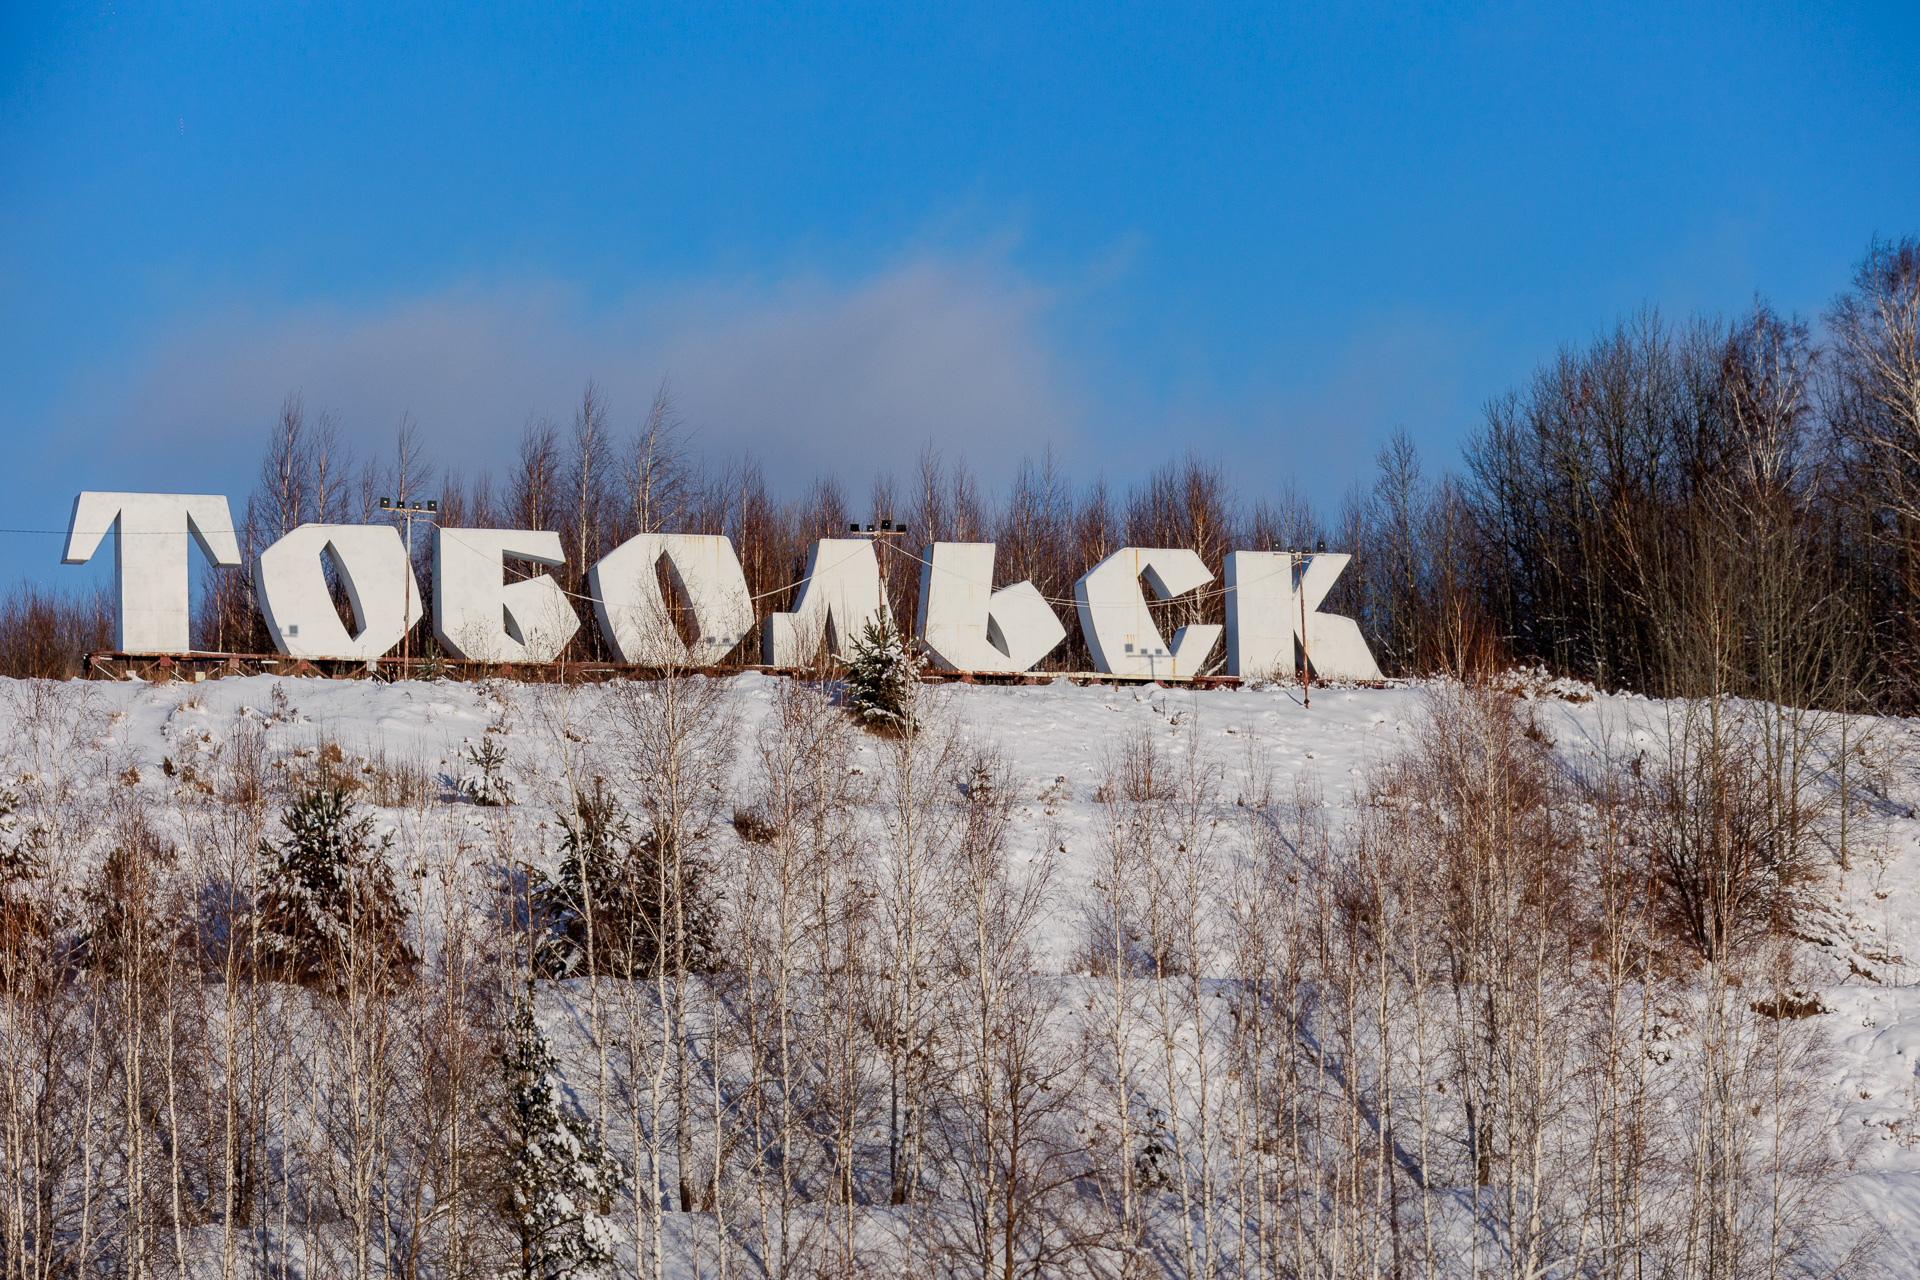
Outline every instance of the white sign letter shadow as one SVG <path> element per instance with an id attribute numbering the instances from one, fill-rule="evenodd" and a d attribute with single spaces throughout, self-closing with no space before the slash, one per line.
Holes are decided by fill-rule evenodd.
<path id="1" fill-rule="evenodd" d="M 794 666 L 810 661 L 824 642 L 843 655 L 868 622 L 876 618 L 886 601 L 873 542 L 866 539 L 820 539 L 809 552 L 804 588 L 793 613 L 771 613 L 762 624 L 762 661 L 771 666 Z"/>
<path id="2" fill-rule="evenodd" d="M 509 584 L 504 582 L 504 561 L 508 556 L 554 567 L 566 562 L 559 533 L 549 531 L 434 528 L 434 630 L 441 645 L 459 657 L 488 662 L 550 662 L 558 655 L 581 626 L 562 589 L 548 574 Z"/>
<path id="3" fill-rule="evenodd" d="M 294 657 L 375 660 L 397 645 L 424 613 L 421 595 L 398 531 L 391 526 L 303 524 L 264 550 L 255 563 L 255 585 L 263 617 L 279 652 Z M 337 613 L 328 588 L 324 567 L 331 560 L 350 602 L 357 630 L 351 635 Z"/>
<path id="4" fill-rule="evenodd" d="M 1065 629 L 1036 587 L 1026 580 L 994 592 L 991 588 L 995 544 L 942 542 L 930 545 L 922 564 L 918 626 L 919 637 L 941 668 L 971 672 L 1025 672 L 1065 639 Z"/>
<path id="5" fill-rule="evenodd" d="M 115 592 L 117 601 L 115 645 L 119 651 L 140 654 L 184 653 L 189 650 L 189 571 L 187 540 L 190 532 L 210 563 L 219 567 L 237 567 L 242 561 L 225 496 L 100 492 L 81 492 L 75 501 L 63 563 L 87 564 L 110 528 L 114 533 Z"/>
<path id="6" fill-rule="evenodd" d="M 1170 646 L 1160 636 L 1139 583 L 1142 577 L 1158 599 L 1167 600 L 1204 585 L 1213 577 L 1198 554 L 1190 549 L 1125 547 L 1109 556 L 1075 583 L 1074 592 L 1083 633 L 1097 669 L 1110 674 L 1158 678 L 1188 678 L 1199 674 L 1223 627 L 1211 624 L 1185 626 L 1176 631 Z"/>
<path id="7" fill-rule="evenodd" d="M 754 612 L 741 565 L 729 539 L 723 536 L 641 534 L 620 545 L 591 568 L 588 578 L 602 634 L 620 662 L 657 666 L 679 665 L 710 666 L 722 660 L 753 628 Z M 663 557 L 677 587 L 690 604 L 700 636 L 692 645 L 684 644 L 671 622 L 656 570 Z"/>

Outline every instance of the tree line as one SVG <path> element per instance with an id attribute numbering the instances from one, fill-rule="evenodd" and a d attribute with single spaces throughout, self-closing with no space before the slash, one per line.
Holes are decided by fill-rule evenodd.
<path id="1" fill-rule="evenodd" d="M 990 493 L 964 463 L 928 447 L 911 477 L 877 476 L 863 495 L 828 475 L 795 498 L 778 498 L 755 461 L 701 455 L 664 388 L 630 430 L 592 384 L 567 420 L 531 419 L 504 473 L 435 467 L 412 423 L 403 423 L 390 456 L 359 456 L 334 418 L 290 396 L 270 432 L 257 485 L 244 505 L 246 559 L 301 522 L 381 520 L 379 499 L 436 500 L 449 527 L 507 526 L 560 532 L 569 560 L 553 573 L 585 612 L 587 568 L 636 532 L 722 533 L 732 539 L 761 614 L 792 608 L 812 541 L 883 520 L 906 530 L 881 559 L 896 618 L 909 625 L 917 607 L 921 547 L 936 540 L 996 542 L 996 585 L 1030 579 L 1056 606 L 1069 637 L 1041 669 L 1090 669 L 1071 605 L 1073 581 L 1124 544 L 1193 548 L 1218 575 L 1227 550 L 1328 546 L 1355 556 L 1325 607 L 1357 618 L 1384 670 L 1404 676 L 1524 664 L 1618 688 L 1677 695 L 1718 689 L 1830 706 L 1908 710 L 1920 695 L 1920 630 L 1910 603 L 1920 579 L 1920 237 L 1874 242 L 1817 327 L 1758 302 L 1745 314 L 1672 322 L 1649 308 L 1544 364 L 1528 383 L 1491 399 L 1456 468 L 1434 473 L 1402 431 L 1380 450 L 1371 484 L 1353 489 L 1333 511 L 1316 511 L 1293 487 L 1247 498 L 1218 461 L 1175 459 L 1125 489 L 1069 473 L 1050 452 L 1023 461 L 1004 493 Z M 0 607 L 0 669 L 12 674 L 73 674 L 85 650 L 109 646 L 107 602 L 17 588 Z M 217 651 L 270 652 L 246 567 L 211 572 L 194 624 L 195 645 Z M 1153 606 L 1160 629 L 1223 619 L 1223 599 L 1217 591 Z M 602 660 L 602 639 L 585 627 L 564 656 Z M 432 591 L 424 536 L 414 548 L 423 591 Z M 757 632 L 729 660 L 758 661 Z"/>

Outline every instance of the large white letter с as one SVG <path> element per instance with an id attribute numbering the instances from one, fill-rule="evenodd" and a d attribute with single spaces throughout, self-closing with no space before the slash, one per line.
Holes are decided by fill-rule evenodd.
<path id="1" fill-rule="evenodd" d="M 1098 670 L 1116 675 L 1156 678 L 1190 678 L 1202 673 L 1204 662 L 1224 628 L 1215 624 L 1196 624 L 1179 628 L 1168 646 L 1152 620 L 1140 581 L 1143 576 L 1158 599 L 1167 600 L 1209 583 L 1213 577 L 1198 554 L 1190 549 L 1124 547 L 1106 558 L 1075 583 L 1074 591 L 1084 638 Z"/>

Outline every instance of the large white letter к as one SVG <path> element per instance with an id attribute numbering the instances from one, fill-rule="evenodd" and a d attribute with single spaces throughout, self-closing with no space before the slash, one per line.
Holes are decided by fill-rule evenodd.
<path id="1" fill-rule="evenodd" d="M 762 661 L 772 666 L 794 666 L 811 660 L 821 645 L 830 639 L 838 652 L 845 654 L 866 625 L 887 604 L 873 542 L 865 539 L 819 539 L 809 553 L 803 590 L 792 613 L 770 613 L 763 623 Z"/>
<path id="2" fill-rule="evenodd" d="M 939 542 L 930 546 L 922 563 L 918 626 L 919 636 L 941 668 L 970 672 L 1025 672 L 1065 639 L 1065 629 L 1036 587 L 1026 580 L 995 591 L 991 589 L 995 544 Z"/>
<path id="3" fill-rule="evenodd" d="M 1083 634 L 1098 671 L 1127 676 L 1189 678 L 1199 674 L 1223 627 L 1211 623 L 1179 627 L 1170 646 L 1163 640 L 1152 619 L 1139 581 L 1142 576 L 1158 598 L 1167 600 L 1208 583 L 1213 577 L 1198 554 L 1190 549 L 1122 547 L 1076 581 L 1074 589 Z"/>
<path id="4" fill-rule="evenodd" d="M 658 666 L 685 664 L 705 667 L 719 662 L 752 630 L 754 611 L 742 568 L 730 540 L 724 536 L 640 534 L 620 545 L 592 567 L 588 578 L 603 636 L 621 662 Z M 689 604 L 700 636 L 690 645 L 683 643 L 670 619 L 657 573 L 662 559 Z"/>
<path id="5" fill-rule="evenodd" d="M 1306 562 L 1297 585 L 1295 553 L 1235 551 L 1227 556 L 1225 566 L 1229 673 L 1244 678 L 1268 678 L 1292 672 L 1305 609 L 1306 650 L 1313 673 L 1322 679 L 1372 681 L 1383 678 L 1358 626 L 1352 619 L 1316 611 L 1352 556 L 1322 553 L 1301 557 Z"/>
<path id="6" fill-rule="evenodd" d="M 566 562 L 559 533 L 549 531 L 435 528 L 434 533 L 434 630 L 442 646 L 462 658 L 492 662 L 552 662 L 582 625 L 562 589 L 548 574 L 509 584 L 503 578 L 505 558 L 510 557 L 556 566 Z"/>
<path id="7" fill-rule="evenodd" d="M 143 654 L 183 653 L 189 650 L 189 571 L 187 540 L 190 532 L 209 562 L 220 567 L 237 567 L 242 560 L 225 496 L 103 492 L 81 492 L 75 501 L 63 563 L 78 564 L 89 562 L 109 528 L 114 532 L 115 589 L 118 604 L 115 645 L 120 652 Z"/>
<path id="8" fill-rule="evenodd" d="M 255 563 L 255 583 L 263 618 L 279 652 L 295 657 L 372 660 L 381 657 L 404 637 L 424 612 L 421 596 L 397 528 L 383 525 L 303 524 L 264 550 Z M 338 614 L 328 589 L 324 568 L 330 559 L 351 604 L 358 631 L 350 635 Z"/>

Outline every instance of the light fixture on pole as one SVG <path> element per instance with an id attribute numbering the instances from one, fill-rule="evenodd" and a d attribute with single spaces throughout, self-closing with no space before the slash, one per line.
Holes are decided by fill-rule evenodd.
<path id="1" fill-rule="evenodd" d="M 403 620 L 409 616 L 411 609 L 411 588 L 413 584 L 412 563 L 412 533 L 414 521 L 421 518 L 431 523 L 437 521 L 438 500 L 410 501 L 403 498 L 395 501 L 383 496 L 379 499 L 380 510 L 395 512 L 404 522 L 407 572 L 403 573 Z M 401 676 L 405 677 L 410 659 L 410 644 L 412 627 L 408 627 L 402 638 L 403 650 Z"/>

